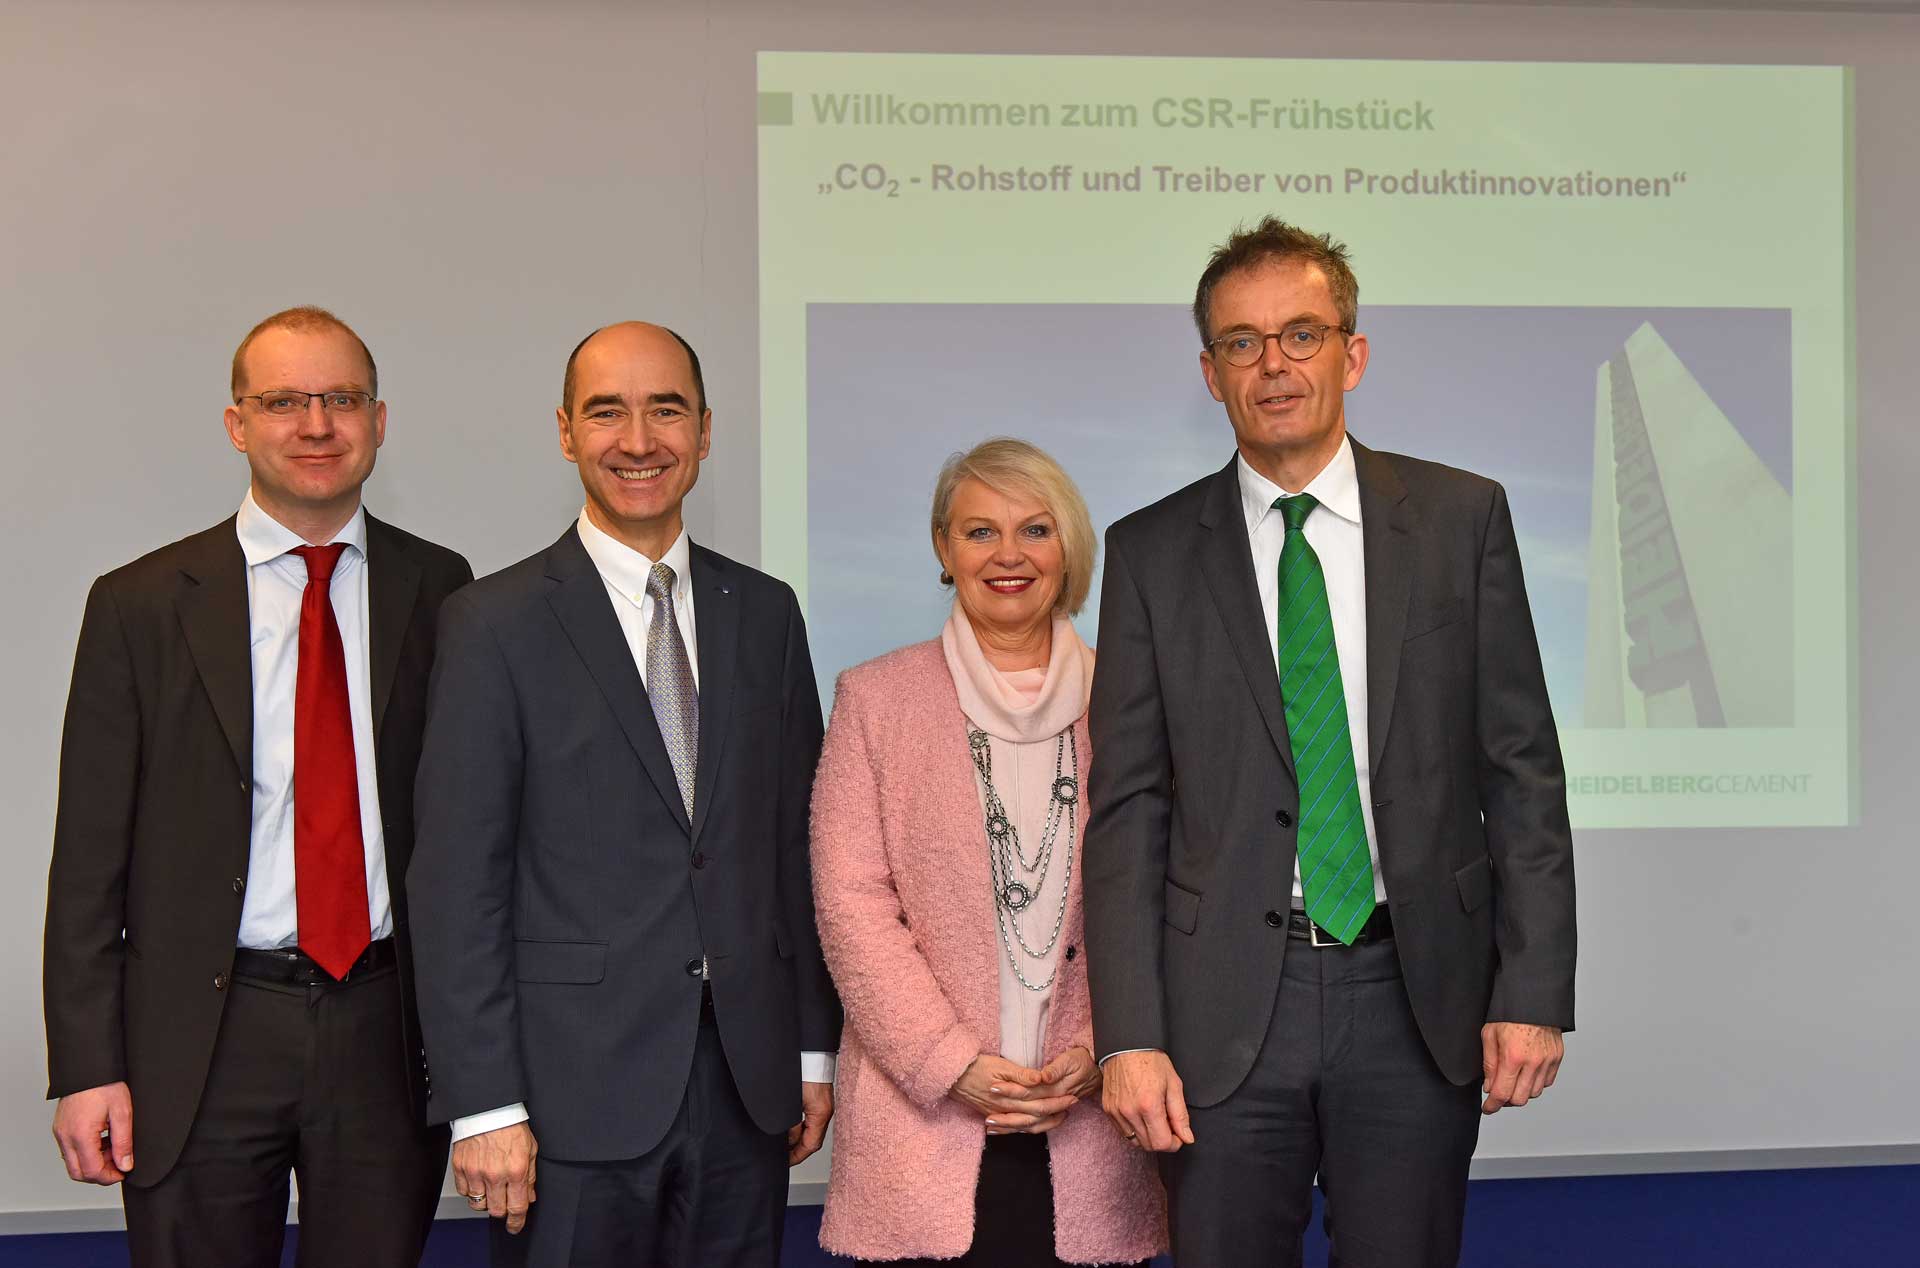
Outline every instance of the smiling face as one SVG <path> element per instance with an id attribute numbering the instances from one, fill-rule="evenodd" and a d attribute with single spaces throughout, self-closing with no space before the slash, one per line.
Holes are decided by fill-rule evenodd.
<path id="1" fill-rule="evenodd" d="M 983 643 L 1010 646 L 1049 630 L 1064 580 L 1064 552 L 1055 516 L 1031 493 L 1000 491 L 969 477 L 955 488 L 949 504 L 945 534 L 934 542 L 943 568 L 953 578 L 958 602 Z"/>
<path id="2" fill-rule="evenodd" d="M 598 528 L 652 559 L 659 559 L 682 531 L 682 502 L 695 483 L 710 444 L 710 412 L 704 410 L 687 353 L 667 330 L 642 323 L 627 323 L 602 329 L 580 348 L 575 360 L 573 408 L 556 410 L 562 454 L 578 467 L 587 498 L 587 515 Z"/>
<path id="3" fill-rule="evenodd" d="M 385 435 L 386 406 L 376 400 L 351 413 L 329 413 L 317 397 L 303 410 L 285 416 L 267 413 L 258 399 L 242 399 L 225 410 L 224 421 L 231 444 L 248 459 L 254 501 L 275 520 L 312 540 L 313 533 L 329 536 L 353 516 Z M 371 392 L 371 370 L 356 338 L 340 328 L 271 328 L 261 331 L 246 349 L 240 391 L 249 397 L 281 390 L 314 393 L 338 391 Z"/>
<path id="4" fill-rule="evenodd" d="M 1344 394 L 1359 385 L 1369 357 L 1366 337 L 1331 329 L 1316 355 L 1305 361 L 1288 360 L 1276 339 L 1265 340 L 1260 360 L 1248 367 L 1233 366 L 1211 350 L 1201 352 L 1201 368 L 1211 394 L 1225 405 L 1241 453 L 1254 468 L 1284 488 L 1295 493 L 1327 464 L 1345 437 Z M 1342 322 L 1323 271 L 1316 265 L 1285 261 L 1272 261 L 1225 276 L 1213 290 L 1209 312 L 1210 340 L 1241 330 L 1264 336 L 1303 323 L 1336 327 Z"/>

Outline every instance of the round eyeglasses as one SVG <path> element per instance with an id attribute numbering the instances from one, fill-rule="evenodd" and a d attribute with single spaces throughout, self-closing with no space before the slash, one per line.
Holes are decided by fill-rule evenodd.
<path id="1" fill-rule="evenodd" d="M 1311 359 L 1324 344 L 1330 331 L 1352 334 L 1352 330 L 1344 325 L 1302 323 L 1289 326 L 1280 331 L 1264 333 L 1251 330 L 1231 331 L 1208 342 L 1206 348 L 1236 367 L 1250 367 L 1262 358 L 1267 340 L 1277 340 L 1282 353 L 1289 359 L 1297 362 Z"/>

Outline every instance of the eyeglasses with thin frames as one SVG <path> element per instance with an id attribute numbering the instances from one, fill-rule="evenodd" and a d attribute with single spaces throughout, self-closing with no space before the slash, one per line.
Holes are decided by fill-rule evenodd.
<path id="1" fill-rule="evenodd" d="M 262 411 L 272 416 L 289 417 L 305 413 L 313 399 L 320 399 L 324 412 L 334 416 L 351 416 L 366 410 L 373 399 L 371 393 L 355 390 L 341 390 L 317 393 L 289 390 L 280 390 L 240 396 L 236 399 L 257 401 Z"/>

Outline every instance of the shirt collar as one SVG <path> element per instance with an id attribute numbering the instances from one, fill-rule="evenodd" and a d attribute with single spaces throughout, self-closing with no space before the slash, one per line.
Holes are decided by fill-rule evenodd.
<path id="1" fill-rule="evenodd" d="M 575 523 L 581 542 L 604 581 L 613 589 L 637 604 L 644 598 L 647 580 L 655 561 L 599 529 L 584 509 Z M 677 603 L 686 599 L 690 585 L 690 540 L 684 528 L 658 562 L 669 565 L 675 577 L 673 592 Z"/>
<path id="2" fill-rule="evenodd" d="M 236 516 L 236 531 L 247 565 L 251 567 L 272 561 L 308 543 L 296 533 L 280 523 L 257 504 L 249 490 Z M 363 506 L 357 508 L 351 518 L 329 541 L 344 543 L 362 558 L 366 555 L 366 518 Z"/>
<path id="3" fill-rule="evenodd" d="M 1314 496 L 1320 505 L 1340 518 L 1356 525 L 1360 523 L 1360 506 L 1356 467 L 1350 439 L 1343 438 L 1338 450 L 1326 466 L 1301 492 Z M 1248 529 L 1253 530 L 1271 510 L 1274 501 L 1289 494 L 1257 471 L 1242 456 L 1237 457 L 1239 485 Z"/>

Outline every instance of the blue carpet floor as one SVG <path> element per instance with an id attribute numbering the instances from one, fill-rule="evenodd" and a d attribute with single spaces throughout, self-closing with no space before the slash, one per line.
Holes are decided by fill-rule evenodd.
<path id="1" fill-rule="evenodd" d="M 1920 1167 L 1912 1166 L 1475 1182 L 1471 1189 L 1463 1268 L 1875 1268 L 1920 1265 Z M 0 1268 L 126 1268 L 128 1261 L 122 1233 L 0 1237 Z M 456 1220 L 438 1224 L 421 1268 L 485 1268 L 485 1233 L 480 1220 Z M 818 1208 L 790 1208 L 783 1268 L 844 1268 L 847 1263 L 817 1250 Z M 1327 1247 L 1316 1226 L 1306 1241 L 1308 1268 L 1325 1268 Z M 291 1268 L 293 1229 L 284 1263 Z"/>

